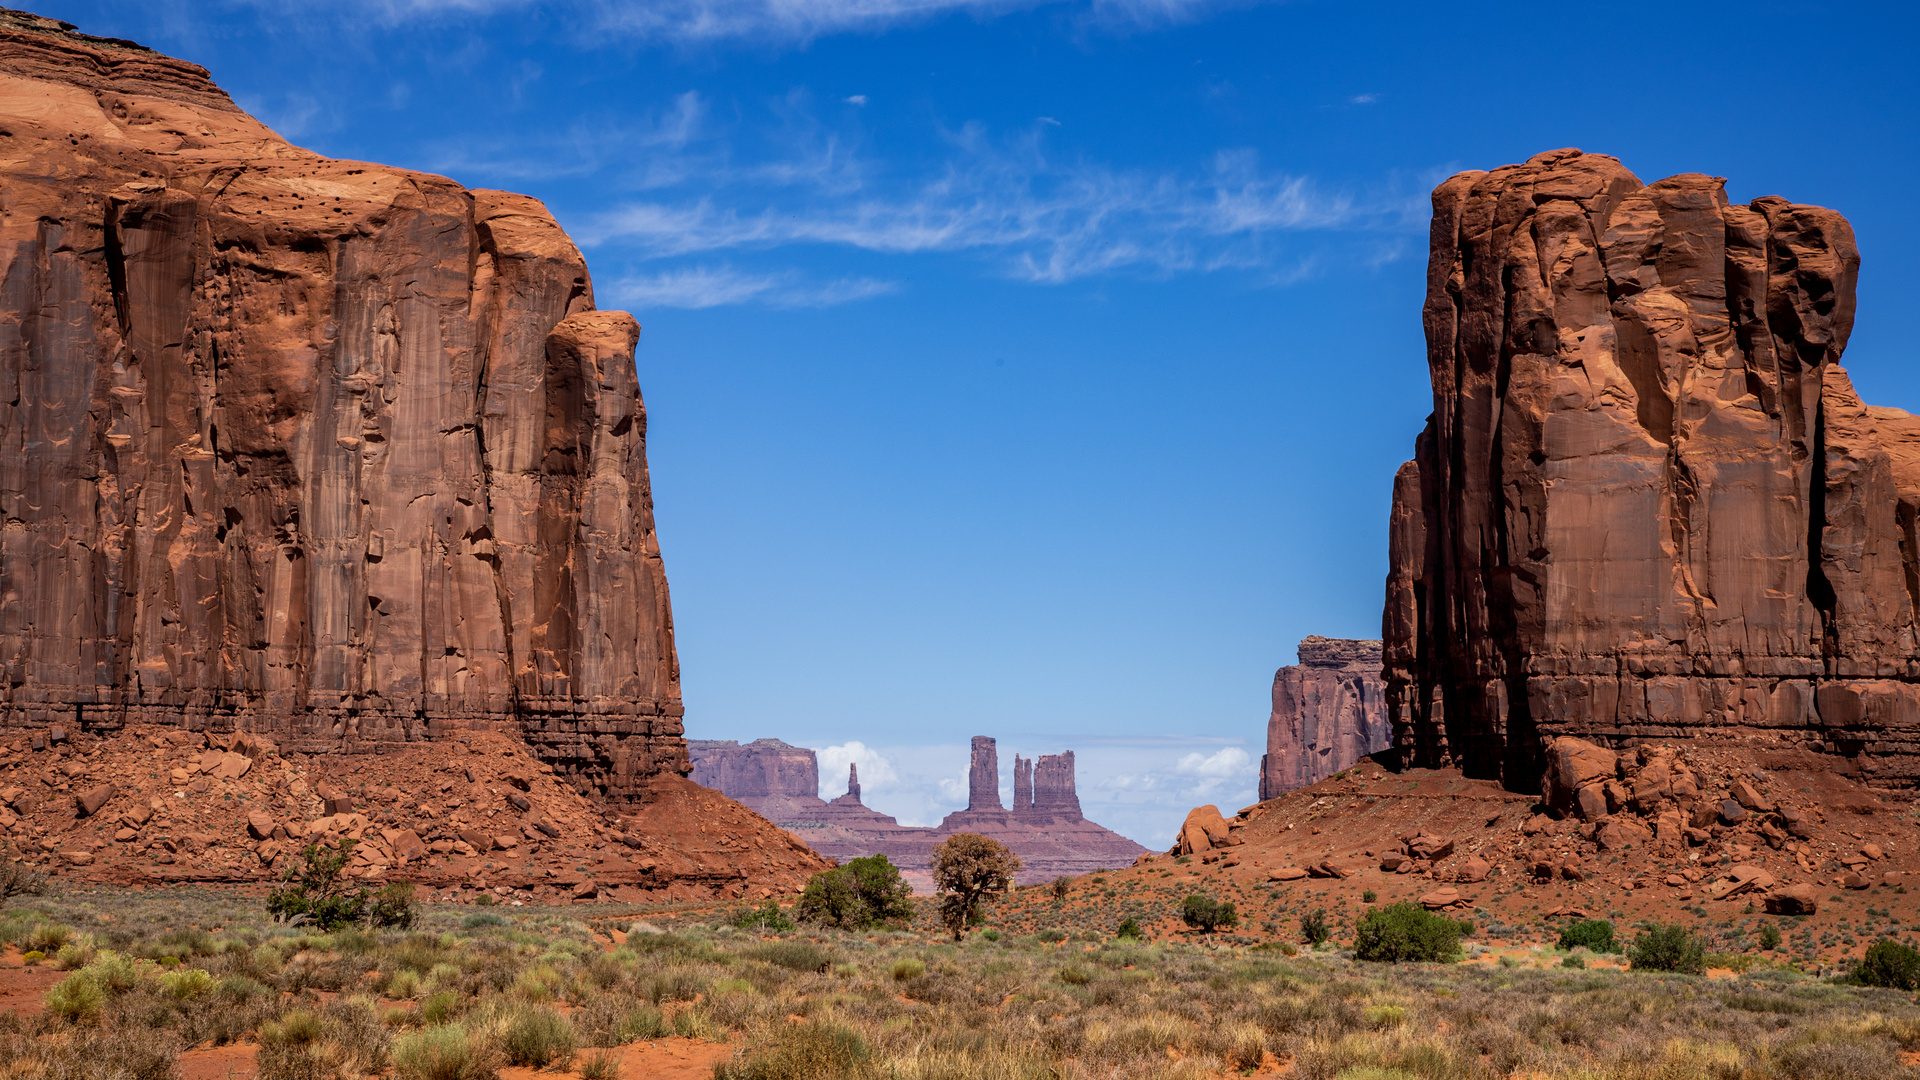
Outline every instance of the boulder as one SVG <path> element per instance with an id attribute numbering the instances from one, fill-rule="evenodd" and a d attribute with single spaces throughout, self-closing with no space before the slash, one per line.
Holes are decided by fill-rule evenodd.
<path id="1" fill-rule="evenodd" d="M 1732 785 L 1731 796 L 1742 808 L 1757 813 L 1767 813 L 1773 810 L 1773 803 L 1763 798 L 1746 780 L 1738 780 Z"/>
<path id="2" fill-rule="evenodd" d="M 428 857 L 429 852 L 426 844 L 413 829 L 399 829 L 384 834 L 394 858 L 397 862 L 406 863 L 418 862 Z"/>
<path id="3" fill-rule="evenodd" d="M 1454 843 L 1452 839 L 1422 834 L 1414 837 L 1408 842 L 1407 850 L 1413 857 L 1430 861 L 1444 858 L 1454 851 Z"/>
<path id="4" fill-rule="evenodd" d="M 1885 858 L 1885 851 L 1878 845 L 1870 842 L 1860 845 L 1860 853 L 1868 859 L 1874 861 L 1879 861 Z"/>
<path id="5" fill-rule="evenodd" d="M 1748 864 L 1740 864 L 1732 867 L 1721 880 L 1708 887 L 1708 896 L 1713 899 L 1728 899 L 1749 891 L 1764 891 L 1773 887 L 1774 879 L 1771 873 L 1759 867 Z"/>
<path id="6" fill-rule="evenodd" d="M 1176 854 L 1191 854 L 1206 851 L 1221 844 L 1229 835 L 1228 823 L 1215 805 L 1204 805 L 1191 810 L 1182 825 L 1176 850 Z"/>
<path id="7" fill-rule="evenodd" d="M 276 822 L 270 814 L 260 810 L 252 810 L 246 816 L 248 834 L 256 841 L 265 841 L 270 839 L 276 827 Z"/>
<path id="8" fill-rule="evenodd" d="M 1745 820 L 1748 816 L 1748 810 L 1732 799 L 1722 800 L 1719 809 L 1719 817 L 1722 822 L 1729 825 L 1735 825 Z"/>
<path id="9" fill-rule="evenodd" d="M 1597 785 L 1616 776 L 1616 756 L 1613 751 L 1578 738 L 1564 736 L 1549 740 L 1545 748 L 1546 768 L 1542 783 L 1549 805 L 1563 811 L 1584 813 L 1578 793 L 1583 789 Z"/>
<path id="10" fill-rule="evenodd" d="M 84 850 L 64 850 L 59 853 L 59 857 L 71 865 L 76 866 L 86 866 L 94 863 L 94 853 Z"/>
<path id="11" fill-rule="evenodd" d="M 506 796 L 507 801 L 516 811 L 527 812 L 531 806 L 530 801 L 518 791 L 509 791 Z"/>
<path id="12" fill-rule="evenodd" d="M 1451 887 L 1442 887 L 1419 897 L 1419 903 L 1424 907 L 1430 910 L 1438 910 L 1465 902 L 1465 898 L 1455 889 Z"/>
<path id="13" fill-rule="evenodd" d="M 1844 874 L 1840 879 L 1839 884 L 1843 887 L 1850 890 L 1863 890 L 1872 886 L 1873 882 L 1861 873 L 1856 871 Z"/>
<path id="14" fill-rule="evenodd" d="M 1379 859 L 1379 868 L 1385 872 L 1398 872 L 1404 864 L 1410 861 L 1410 857 L 1398 851 L 1390 851 L 1381 855 Z"/>
<path id="15" fill-rule="evenodd" d="M 217 758 L 209 772 L 216 779 L 236 780 L 242 777 L 252 768 L 253 759 L 243 754 L 225 752 Z"/>
<path id="16" fill-rule="evenodd" d="M 1763 900 L 1764 909 L 1768 914 L 1787 915 L 1816 915 L 1818 908 L 1818 898 L 1816 890 L 1810 885 L 1802 883 L 1776 889 L 1766 895 Z"/>
<path id="17" fill-rule="evenodd" d="M 1485 860 L 1477 857 L 1468 859 L 1460 865 L 1456 871 L 1456 880 L 1465 883 L 1475 883 L 1484 882 L 1490 874 L 1492 869 L 1491 864 Z"/>
<path id="18" fill-rule="evenodd" d="M 457 834 L 460 841 L 466 844 L 476 853 L 484 853 L 492 850 L 495 846 L 491 836 L 476 829 L 460 829 Z"/>
<path id="19" fill-rule="evenodd" d="M 117 790 L 113 784 L 107 783 L 92 787 L 75 796 L 77 816 L 83 818 L 90 817 L 99 812 L 112 798 Z"/>
<path id="20" fill-rule="evenodd" d="M 150 803 L 136 803 L 121 814 L 120 820 L 123 825 L 136 829 L 144 826 L 153 816 L 154 810 Z"/>
<path id="21" fill-rule="evenodd" d="M 1273 881 L 1291 881 L 1303 879 L 1310 875 L 1307 869 L 1295 866 L 1277 868 L 1269 873 L 1269 879 Z"/>

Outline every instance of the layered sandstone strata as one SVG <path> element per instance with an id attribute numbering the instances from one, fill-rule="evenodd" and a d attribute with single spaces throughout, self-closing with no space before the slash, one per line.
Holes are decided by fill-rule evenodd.
<path id="1" fill-rule="evenodd" d="M 110 731 L 132 724 L 268 733 L 285 749 L 373 748 L 482 726 L 510 729 L 580 790 L 636 797 L 653 776 L 685 773 L 680 694 L 665 579 L 654 531 L 631 316 L 597 310 L 585 261 L 538 201 L 405 170 L 324 158 L 292 146 L 235 106 L 198 66 L 10 12 L 0 25 L 0 507 L 10 527 L 0 531 L 0 724 Z"/>
<path id="2" fill-rule="evenodd" d="M 1259 795 L 1262 801 L 1311 785 L 1352 765 L 1362 757 L 1390 748 L 1393 739 L 1381 681 L 1381 641 L 1309 637 L 1298 644 L 1298 665 L 1279 668 L 1274 680 L 1265 751 L 1261 764 Z"/>
<path id="3" fill-rule="evenodd" d="M 1395 481 L 1385 622 L 1387 698 L 1399 745 L 1414 765 L 1454 760 L 1470 774 L 1529 789 L 1541 777 L 1543 741 L 1566 734 L 1617 744 L 1630 738 L 1763 738 L 1833 754 L 1866 776 L 1909 784 L 1920 777 L 1920 663 L 1914 631 L 1920 584 L 1914 521 L 1920 514 L 1920 423 L 1901 411 L 1863 406 L 1839 362 L 1853 321 L 1858 256 L 1850 227 L 1838 213 L 1773 197 L 1730 205 L 1721 179 L 1688 173 L 1645 185 L 1613 158 L 1561 149 L 1496 171 L 1461 173 L 1436 189 L 1425 321 L 1435 412 Z"/>
<path id="4" fill-rule="evenodd" d="M 813 750 L 789 745 L 778 739 L 759 739 L 743 745 L 733 740 L 687 740 L 692 771 L 689 777 L 697 784 L 722 792 L 752 808 L 773 821 L 799 820 L 820 807 L 818 762 Z"/>

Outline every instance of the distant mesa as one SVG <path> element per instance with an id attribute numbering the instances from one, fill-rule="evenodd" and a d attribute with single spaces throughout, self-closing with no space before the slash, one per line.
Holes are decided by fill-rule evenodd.
<path id="1" fill-rule="evenodd" d="M 1299 665 L 1280 668 L 1274 679 L 1266 749 L 1260 772 L 1260 797 L 1262 801 L 1311 785 L 1354 765 L 1361 758 L 1392 746 L 1392 730 L 1381 677 L 1382 643 L 1378 640 L 1353 640 L 1308 636 L 1299 644 Z"/>
<path id="2" fill-rule="evenodd" d="M 882 853 L 924 887 L 932 847 L 955 832 L 978 832 L 1007 844 L 1026 861 L 1022 882 L 1045 881 L 1057 876 L 1128 866 L 1147 849 L 1083 817 L 1077 794 L 1073 751 L 1014 761 L 1014 806 L 1004 807 L 1000 797 L 997 746 L 993 737 L 975 736 L 971 748 L 968 808 L 948 815 L 937 828 L 909 827 L 862 804 L 857 767 L 850 764 L 847 793 L 828 802 L 818 797 L 818 764 L 814 751 L 766 738 L 744 744 L 731 740 L 688 740 L 694 782 L 719 790 L 792 832 L 818 853 L 840 860 Z"/>

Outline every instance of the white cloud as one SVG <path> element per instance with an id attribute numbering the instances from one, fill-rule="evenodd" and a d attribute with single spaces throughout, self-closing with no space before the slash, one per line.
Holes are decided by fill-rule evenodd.
<path id="1" fill-rule="evenodd" d="M 1245 751 L 1237 747 L 1226 747 L 1210 755 L 1190 753 L 1182 757 L 1176 765 L 1175 770 L 1179 775 L 1214 779 L 1232 777 L 1251 768 L 1251 758 Z"/>
<path id="2" fill-rule="evenodd" d="M 834 306 L 895 292 L 896 284 L 860 276 L 816 283 L 805 280 L 798 273 L 758 274 L 742 272 L 726 267 L 691 267 L 617 280 L 605 289 L 607 296 L 620 305 L 639 310 L 665 308 L 698 309 L 752 302 L 785 308 L 810 308 Z"/>
<path id="3" fill-rule="evenodd" d="M 844 102 L 858 106 L 863 106 L 867 104 L 869 99 L 865 94 L 857 94 L 846 97 Z"/>
<path id="4" fill-rule="evenodd" d="M 1356 105 L 1364 105 L 1376 103 L 1380 100 L 1380 95 L 1372 93 L 1363 93 L 1349 98 L 1348 103 Z"/>
<path id="5" fill-rule="evenodd" d="M 1038 283 L 1057 283 L 1129 269 L 1155 275 L 1265 266 L 1275 260 L 1274 239 L 1282 233 L 1400 226 L 1417 211 L 1411 197 L 1359 197 L 1343 192 L 1323 192 L 1310 178 L 1263 170 L 1252 152 L 1226 152 L 1192 173 L 1116 169 L 1095 163 L 1054 163 L 1032 139 L 1011 148 L 996 147 L 976 128 L 954 136 L 955 155 L 930 175 L 897 183 L 856 161 L 814 162 L 811 177 L 797 164 L 782 175 L 738 176 L 736 184 L 678 200 L 658 197 L 629 202 L 577 229 L 585 244 L 628 246 L 643 258 L 658 259 L 725 251 L 827 245 L 881 253 L 967 252 L 985 254 L 1008 276 Z"/>
<path id="6" fill-rule="evenodd" d="M 856 740 L 842 744 L 815 749 L 820 771 L 820 797 L 824 799 L 836 798 L 845 793 L 849 765 L 858 765 L 864 800 L 868 791 L 884 792 L 898 785 L 900 778 L 887 758 L 879 751 Z"/>
<path id="7" fill-rule="evenodd" d="M 1118 30 L 1189 22 L 1215 9 L 1258 0 L 570 0 L 553 4 L 596 33 L 612 33 L 644 39 L 692 43 L 737 39 L 804 41 L 836 33 L 875 32 L 956 13 L 984 19 L 1041 7 L 1070 8 L 1083 20 Z M 458 17 L 531 7 L 537 0 L 348 0 L 337 9 L 391 24 L 423 19 Z M 280 0 L 253 0 L 258 6 L 281 9 Z"/>

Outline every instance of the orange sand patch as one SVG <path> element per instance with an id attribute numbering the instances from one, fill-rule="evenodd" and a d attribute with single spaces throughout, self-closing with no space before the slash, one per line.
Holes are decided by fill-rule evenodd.
<path id="1" fill-rule="evenodd" d="M 629 1045 L 612 1051 L 618 1058 L 622 1080 L 710 1080 L 715 1065 L 731 1056 L 733 1049 L 726 1044 L 705 1042 L 688 1038 L 673 1037 Z M 553 1080 L 557 1076 L 578 1075 L 574 1070 L 559 1073 L 520 1067 L 508 1067 L 500 1071 L 501 1080 Z M 581 1051 L 574 1061 L 575 1071 L 587 1056 L 599 1051 Z"/>
<path id="2" fill-rule="evenodd" d="M 179 1056 L 180 1080 L 253 1080 L 257 1075 L 257 1044 L 237 1044 L 189 1050 Z"/>

